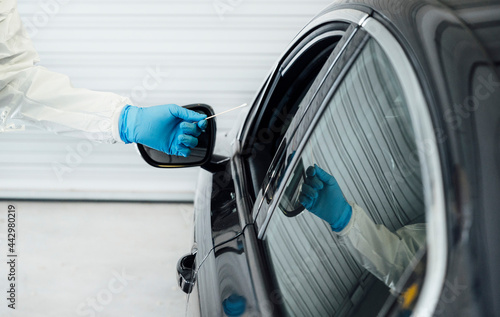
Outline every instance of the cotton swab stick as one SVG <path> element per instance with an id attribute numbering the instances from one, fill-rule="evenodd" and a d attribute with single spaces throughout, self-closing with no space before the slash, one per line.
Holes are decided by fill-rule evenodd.
<path id="1" fill-rule="evenodd" d="M 208 117 L 204 119 L 206 120 L 210 119 L 222 114 L 227 113 L 240 108 L 248 106 L 247 105 L 247 103 L 245 103 L 237 107 L 233 108 L 230 109 L 219 113 Z"/>

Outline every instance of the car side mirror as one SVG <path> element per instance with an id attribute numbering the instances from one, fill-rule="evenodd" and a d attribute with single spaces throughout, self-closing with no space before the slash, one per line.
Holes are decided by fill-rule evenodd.
<path id="1" fill-rule="evenodd" d="M 150 165 L 159 168 L 174 168 L 187 167 L 202 166 L 210 162 L 215 145 L 216 127 L 216 123 L 214 119 L 207 120 L 208 125 L 206 129 L 198 138 L 198 145 L 192 149 L 191 155 L 184 157 L 167 154 L 137 143 L 137 147 L 143 159 Z M 214 113 L 213 109 L 209 105 L 203 104 L 191 104 L 183 107 L 190 110 L 205 114 L 211 117 Z"/>

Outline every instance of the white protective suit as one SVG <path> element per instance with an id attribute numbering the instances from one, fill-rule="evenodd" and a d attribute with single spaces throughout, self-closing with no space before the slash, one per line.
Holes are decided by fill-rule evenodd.
<path id="1" fill-rule="evenodd" d="M 112 93 L 99 92 L 74 88 L 67 76 L 52 72 L 43 67 L 34 65 L 39 61 L 38 56 L 26 31 L 23 26 L 17 10 L 16 0 L 0 0 L 0 132 L 22 129 L 25 124 L 39 127 L 59 134 L 89 139 L 100 142 L 109 143 L 123 142 L 119 135 L 118 124 L 120 113 L 124 106 L 131 103 L 129 99 Z"/>
<path id="2" fill-rule="evenodd" d="M 383 225 L 375 224 L 361 207 L 353 203 L 349 203 L 352 207 L 352 215 L 350 220 L 346 227 L 338 233 L 341 243 L 343 243 L 357 262 L 371 273 L 384 282 L 388 286 L 394 289 L 399 279 L 405 270 L 414 258 L 417 251 L 425 245 L 425 223 L 408 225 L 399 229 L 394 234 Z"/>

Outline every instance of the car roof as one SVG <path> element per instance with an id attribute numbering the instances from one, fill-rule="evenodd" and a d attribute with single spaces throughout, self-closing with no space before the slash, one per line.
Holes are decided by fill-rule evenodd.
<path id="1" fill-rule="evenodd" d="M 496 0 L 386 0 L 337 0 L 330 6 L 321 13 L 324 13 L 340 7 L 357 7 L 365 10 L 372 11 L 374 15 L 378 15 L 385 18 L 385 22 L 392 25 L 390 29 L 398 31 L 402 37 L 409 43 L 412 48 L 417 48 L 422 46 L 422 36 L 433 36 L 433 34 L 422 34 L 422 30 L 428 30 L 423 24 L 429 21 L 422 22 L 419 18 L 420 11 L 426 7 L 431 9 L 433 8 L 439 10 L 444 13 L 451 13 L 472 31 L 491 59 L 495 64 L 500 65 L 500 25 L 500 1 Z"/>

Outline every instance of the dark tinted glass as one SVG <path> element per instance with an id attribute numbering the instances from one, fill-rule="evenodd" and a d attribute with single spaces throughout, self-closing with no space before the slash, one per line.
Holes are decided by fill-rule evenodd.
<path id="1" fill-rule="evenodd" d="M 287 316 L 375 316 L 389 294 L 389 289 L 393 288 L 419 249 L 425 244 L 424 203 L 418 152 L 404 95 L 393 68 L 382 49 L 374 40 L 370 40 L 366 45 L 334 94 L 302 151 L 297 158 L 291 175 L 287 179 L 277 208 L 273 214 L 264 237 L 268 258 L 274 273 L 275 285 L 282 295 L 284 310 Z M 318 216 L 321 212 L 328 213 L 334 204 L 318 207 L 314 214 L 306 209 L 294 217 L 286 213 L 290 210 L 299 208 L 301 203 L 298 199 L 307 168 L 316 164 L 336 180 L 346 200 L 353 207 L 353 215 L 347 229 L 339 234 L 333 231 L 329 223 Z"/>

